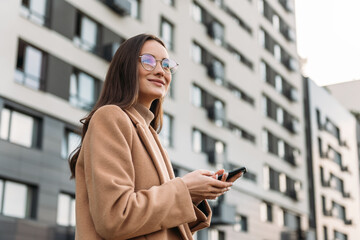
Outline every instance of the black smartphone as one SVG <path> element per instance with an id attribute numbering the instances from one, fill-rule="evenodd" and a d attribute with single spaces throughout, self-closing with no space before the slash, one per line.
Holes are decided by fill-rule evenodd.
<path id="1" fill-rule="evenodd" d="M 244 175 L 247 171 L 246 167 L 241 167 L 239 168 L 238 168 L 229 172 L 228 175 L 227 179 L 229 179 L 237 174 L 241 172 L 243 172 Z M 223 175 L 219 175 L 218 178 L 218 180 L 221 180 Z"/>

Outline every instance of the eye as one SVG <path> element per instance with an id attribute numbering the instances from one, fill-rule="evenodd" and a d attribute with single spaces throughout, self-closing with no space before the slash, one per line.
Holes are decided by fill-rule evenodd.
<path id="1" fill-rule="evenodd" d="M 165 59 L 162 60 L 162 66 L 164 70 L 170 70 L 170 60 L 165 58 Z"/>
<path id="2" fill-rule="evenodd" d="M 147 54 L 143 54 L 141 58 L 141 62 L 144 68 L 148 69 L 152 69 L 156 66 L 156 62 L 155 58 L 151 55 Z"/>

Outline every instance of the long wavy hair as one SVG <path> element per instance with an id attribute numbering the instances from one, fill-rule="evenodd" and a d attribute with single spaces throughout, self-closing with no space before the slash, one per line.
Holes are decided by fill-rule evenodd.
<path id="1" fill-rule="evenodd" d="M 92 117 L 96 110 L 105 105 L 116 105 L 123 109 L 127 109 L 134 105 L 137 101 L 139 91 L 138 70 L 138 61 L 141 49 L 146 41 L 151 40 L 155 40 L 163 46 L 165 47 L 165 44 L 156 36 L 148 34 L 139 34 L 123 42 L 115 54 L 110 64 L 101 93 L 95 105 L 88 115 L 79 121 L 83 124 L 82 131 L 81 141 L 78 147 L 73 151 L 68 160 L 71 172 L 71 178 L 75 178 L 75 169 L 77 161 L 82 145 L 83 140 L 85 136 Z M 158 132 L 161 130 L 163 118 L 163 110 L 162 108 L 163 98 L 152 101 L 150 109 L 155 116 L 150 125 Z"/>

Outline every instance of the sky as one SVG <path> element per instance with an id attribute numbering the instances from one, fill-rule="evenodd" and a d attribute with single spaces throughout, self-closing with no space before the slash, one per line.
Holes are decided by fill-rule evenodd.
<path id="1" fill-rule="evenodd" d="M 355 80 L 360 80 L 360 0 L 295 0 L 296 28 L 298 53 L 306 62 L 303 68 L 303 74 L 313 80 L 320 86 Z"/>

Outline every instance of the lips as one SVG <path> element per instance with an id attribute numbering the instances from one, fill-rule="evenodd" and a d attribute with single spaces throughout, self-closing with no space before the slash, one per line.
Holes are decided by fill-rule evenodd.
<path id="1" fill-rule="evenodd" d="M 159 79 L 148 79 L 149 81 L 163 85 L 165 85 L 165 82 Z"/>

